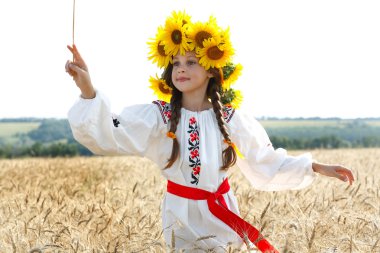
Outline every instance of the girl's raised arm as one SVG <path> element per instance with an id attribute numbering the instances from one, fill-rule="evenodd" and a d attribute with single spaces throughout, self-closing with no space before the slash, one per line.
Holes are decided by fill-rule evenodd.
<path id="1" fill-rule="evenodd" d="M 65 67 L 67 74 L 68 72 L 70 76 L 72 76 L 77 85 L 81 91 L 81 96 L 86 99 L 91 99 L 95 97 L 96 93 L 94 88 L 91 82 L 91 79 L 88 70 L 88 68 L 85 62 L 81 56 L 76 46 L 74 44 L 72 47 L 68 45 L 67 47 L 73 55 L 74 61 L 67 60 Z"/>

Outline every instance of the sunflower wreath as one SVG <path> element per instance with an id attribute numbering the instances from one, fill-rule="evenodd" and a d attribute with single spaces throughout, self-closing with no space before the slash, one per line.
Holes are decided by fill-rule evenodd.
<path id="1" fill-rule="evenodd" d="M 186 51 L 194 51 L 201 65 L 207 70 L 211 68 L 220 68 L 223 72 L 223 82 L 220 88 L 221 98 L 221 102 L 225 105 L 229 105 L 235 108 L 239 108 L 243 98 L 241 92 L 230 87 L 236 82 L 242 71 L 242 65 L 232 63 L 232 59 L 234 52 L 230 39 L 230 33 L 228 28 L 224 30 L 218 26 L 215 18 L 212 15 L 207 22 L 199 22 L 192 23 L 191 18 L 185 11 L 181 12 L 173 11 L 171 16 L 166 19 L 165 26 L 158 27 L 157 33 L 155 38 L 151 39 L 148 43 L 150 50 L 148 58 L 160 68 L 166 68 L 172 61 L 173 57 L 179 53 L 183 56 Z M 151 88 L 160 100 L 170 102 L 172 90 L 162 77 L 150 77 Z"/>

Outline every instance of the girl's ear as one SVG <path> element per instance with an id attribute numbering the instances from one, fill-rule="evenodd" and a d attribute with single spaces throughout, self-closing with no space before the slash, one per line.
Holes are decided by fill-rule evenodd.
<path id="1" fill-rule="evenodd" d="M 207 71 L 207 77 L 211 78 L 215 76 L 209 71 Z"/>

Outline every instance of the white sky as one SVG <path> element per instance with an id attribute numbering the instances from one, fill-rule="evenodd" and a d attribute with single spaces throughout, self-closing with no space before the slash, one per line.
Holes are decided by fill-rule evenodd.
<path id="1" fill-rule="evenodd" d="M 172 10 L 186 10 L 192 17 L 192 21 L 206 21 L 211 14 L 215 16 L 222 27 L 230 26 L 233 45 L 236 50 L 234 62 L 243 64 L 244 71 L 235 88 L 242 90 L 245 97 L 242 108 L 250 110 L 255 116 L 298 117 L 380 117 L 380 100 L 377 88 L 380 84 L 380 0 L 350 0 L 268 0 L 264 1 L 228 0 L 177 1 L 171 0 L 134 1 L 120 0 L 77 0 L 75 41 L 90 69 L 92 80 L 97 89 L 102 90 L 110 98 L 114 112 L 119 113 L 124 106 L 139 103 L 149 103 L 155 99 L 149 87 L 148 77 L 160 72 L 147 58 L 148 50 L 147 39 L 155 36 L 157 27 L 163 23 Z M 0 117 L 52 117 L 65 118 L 68 110 L 79 95 L 79 91 L 70 77 L 65 73 L 64 64 L 71 56 L 66 47 L 72 40 L 72 0 L 1 0 L 0 7 Z"/>

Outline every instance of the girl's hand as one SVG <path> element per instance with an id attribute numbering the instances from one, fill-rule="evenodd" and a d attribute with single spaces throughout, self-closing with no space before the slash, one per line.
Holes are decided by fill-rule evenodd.
<path id="1" fill-rule="evenodd" d="M 354 180 L 354 177 L 351 170 L 339 165 L 330 165 L 313 162 L 312 165 L 313 170 L 316 172 L 326 176 L 333 177 L 337 178 L 345 182 L 349 181 L 349 183 L 351 186 Z"/>
<path id="2" fill-rule="evenodd" d="M 68 72 L 70 76 L 72 76 L 77 85 L 81 91 L 82 95 L 81 95 L 83 98 L 90 99 L 95 97 L 96 95 L 95 89 L 93 87 L 86 63 L 85 62 L 74 44 L 72 47 L 68 45 L 67 47 L 73 55 L 74 61 L 67 60 L 65 67 L 67 74 Z"/>

